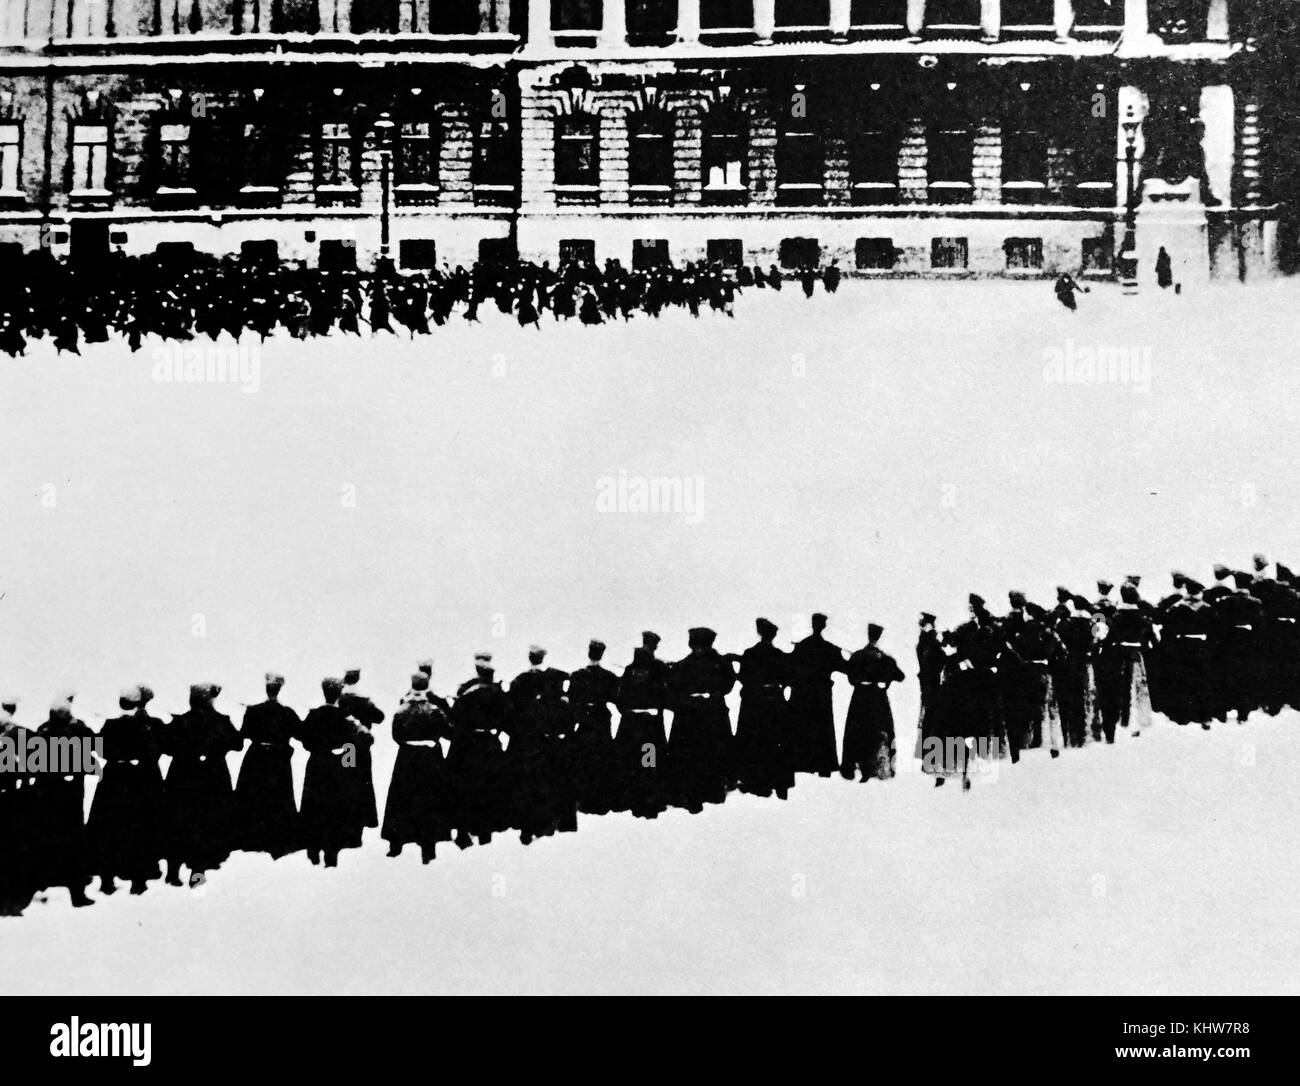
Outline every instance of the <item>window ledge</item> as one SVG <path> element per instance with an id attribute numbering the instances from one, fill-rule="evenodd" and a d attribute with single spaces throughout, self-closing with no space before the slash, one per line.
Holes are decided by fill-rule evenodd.
<path id="1" fill-rule="evenodd" d="M 317 193 L 344 195 L 358 194 L 360 190 L 358 186 L 350 184 L 321 184 L 316 186 Z"/>
<path id="2" fill-rule="evenodd" d="M 155 193 L 160 196 L 178 195 L 179 196 L 192 196 L 197 195 L 197 191 L 194 187 L 184 186 L 172 187 L 174 186 L 158 186 Z"/>
<path id="3" fill-rule="evenodd" d="M 107 200 L 112 198 L 112 193 L 106 189 L 73 189 L 69 194 L 70 198 L 85 200 Z"/>

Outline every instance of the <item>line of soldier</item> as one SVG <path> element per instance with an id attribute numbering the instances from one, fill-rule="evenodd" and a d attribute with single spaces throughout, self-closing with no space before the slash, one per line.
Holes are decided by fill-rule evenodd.
<path id="1" fill-rule="evenodd" d="M 1135 736 L 1148 729 L 1156 711 L 1180 725 L 1226 722 L 1231 714 L 1242 724 L 1257 709 L 1273 715 L 1285 707 L 1300 707 L 1300 579 L 1287 567 L 1256 554 L 1251 572 L 1215 564 L 1210 587 L 1178 570 L 1172 573 L 1172 591 L 1153 604 L 1139 595 L 1139 576 L 1127 576 L 1114 599 L 1111 581 L 1097 581 L 1098 597 L 1091 601 L 1061 586 L 1051 610 L 1027 600 L 1022 592 L 1009 592 L 1010 612 L 995 617 L 978 594 L 969 596 L 969 620 L 941 634 L 931 613 L 921 614 L 917 653 L 921 709 L 916 755 L 939 786 L 949 777 L 960 777 L 968 789 L 970 758 L 977 754 L 1018 760 L 1023 750 L 1047 747 L 1054 758 L 1066 747 L 1081 747 L 1092 741 L 1114 742 L 1119 727 Z"/>
<path id="2" fill-rule="evenodd" d="M 380 832 L 394 856 L 413 843 L 428 863 L 444 841 L 465 847 L 517 829 L 523 842 L 577 829 L 577 815 L 621 811 L 652 819 L 672 805 L 697 813 L 734 791 L 786 799 L 798 771 L 871 780 L 895 776 L 895 735 L 887 688 L 905 677 L 879 645 L 882 627 L 870 625 L 867 645 L 848 657 L 825 638 L 826 616 L 814 615 L 812 633 L 787 652 L 775 645 L 776 625 L 757 619 L 758 642 L 739 655 L 717 652 L 714 630 L 690 629 L 687 655 L 672 664 L 657 657 L 659 637 L 648 630 L 621 676 L 603 665 L 604 643 L 590 642 L 587 665 L 569 674 L 546 665 L 544 648 L 529 650 L 530 667 L 506 687 L 496 680 L 490 653 L 476 656 L 475 675 L 446 700 L 431 691 L 432 661 L 421 662 L 391 722 L 398 748 Z M 91 903 L 86 888 L 97 874 L 101 893 L 112 894 L 121 878 L 138 894 L 166 868 L 167 883 L 198 885 L 236 849 L 282 856 L 305 849 L 312 863 L 336 866 L 340 852 L 361 846 L 365 829 L 380 826 L 371 766 L 372 730 L 386 715 L 358 690 L 359 670 L 322 683 L 323 704 L 300 717 L 279 700 L 283 676 L 266 675 L 266 700 L 247 708 L 240 728 L 212 704 L 222 689 L 214 684 L 192 686 L 189 709 L 166 723 L 148 712 L 152 691 L 140 685 L 122 693 L 119 716 L 106 720 L 98 734 L 103 772 L 83 825 L 84 775 L 0 773 L 0 897 L 23 906 L 39 889 L 65 885 L 77 906 Z M 87 738 L 95 733 L 72 713 L 71 696 L 62 696 L 35 733 Z M 831 682 L 840 671 L 854 684 L 841 755 L 837 756 Z M 291 762 L 293 741 L 308 750 L 300 809 L 295 804 Z M 3 703 L 0 736 L 17 736 L 13 702 Z M 740 706 L 734 734 L 726 697 L 739 682 Z M 233 787 L 226 755 L 248 746 Z M 165 780 L 159 767 L 162 754 L 171 757 Z"/>
<path id="3" fill-rule="evenodd" d="M 425 335 L 460 311 L 466 320 L 477 321 L 480 307 L 488 303 L 525 326 L 540 326 L 541 316 L 549 311 L 557 321 L 576 317 L 589 326 L 643 312 L 656 317 L 667 307 L 683 307 L 698 317 L 703 306 L 732 316 L 735 293 L 750 286 L 781 289 L 785 276 L 777 266 L 729 269 L 717 263 L 697 262 L 678 267 L 666 262 L 646 269 L 628 270 L 617 260 L 607 260 L 602 269 L 583 259 L 566 260 L 558 268 L 524 261 L 495 262 L 403 274 L 389 267 L 368 275 L 354 270 L 309 269 L 299 262 L 242 261 L 236 258 L 112 255 L 106 265 L 82 268 L 60 263 L 44 249 L 10 262 L 0 289 L 0 353 L 24 355 L 29 340 L 51 338 L 58 352 L 80 353 L 80 343 L 105 343 L 115 334 L 125 337 L 134 352 L 150 334 L 172 342 L 226 334 L 237 340 L 248 330 L 264 339 L 280 328 L 295 337 L 386 332 Z M 803 268 L 796 274 L 810 297 L 818 280 L 833 293 L 841 280 L 837 263 L 822 270 Z"/>

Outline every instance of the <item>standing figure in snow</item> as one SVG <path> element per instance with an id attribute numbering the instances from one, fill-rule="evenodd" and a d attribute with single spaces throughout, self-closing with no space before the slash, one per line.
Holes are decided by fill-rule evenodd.
<path id="1" fill-rule="evenodd" d="M 264 852 L 277 859 L 302 847 L 299 838 L 298 814 L 294 798 L 291 742 L 301 731 L 301 722 L 296 712 L 278 700 L 285 679 L 277 673 L 266 673 L 265 678 L 266 701 L 247 707 L 241 729 L 241 740 L 248 745 L 239 773 L 235 793 L 237 826 L 235 847 L 252 852 Z"/>
<path id="2" fill-rule="evenodd" d="M 146 708 L 154 693 L 146 686 L 140 685 L 124 691 L 118 701 L 124 715 L 106 720 L 99 733 L 104 764 L 101 778 L 96 788 L 88 822 L 88 835 L 102 894 L 115 893 L 117 877 L 129 880 L 131 894 L 143 894 L 149 880 L 159 877 L 159 861 L 163 852 L 163 782 L 159 767 L 162 721 L 149 715 Z"/>
<path id="3" fill-rule="evenodd" d="M 669 749 L 670 770 L 676 803 L 695 814 L 703 810 L 703 805 L 724 803 L 732 781 L 732 736 L 729 713 L 725 698 L 735 684 L 735 672 L 730 659 L 721 655 L 714 647 L 716 633 L 709 628 L 697 627 L 688 632 L 689 655 L 670 666 L 669 687 L 674 713 Z"/>
<path id="4" fill-rule="evenodd" d="M 812 634 L 794 645 L 790 658 L 789 751 L 794 772 L 816 773 L 829 778 L 838 765 L 833 709 L 833 678 L 835 673 L 844 671 L 844 651 L 823 636 L 828 622 L 826 614 L 814 613 L 811 617 Z"/>
<path id="5" fill-rule="evenodd" d="M 1081 291 L 1087 294 L 1090 289 L 1081 285 L 1068 273 L 1062 273 L 1057 279 L 1054 285 L 1054 292 L 1059 302 L 1066 308 L 1071 311 L 1077 310 L 1076 294 Z"/>
<path id="6" fill-rule="evenodd" d="M 612 745 L 614 795 L 610 802 L 612 810 L 629 810 L 634 817 L 655 818 L 667 805 L 668 794 L 663 767 L 668 747 L 663 713 L 668 703 L 667 670 L 663 663 L 655 658 L 653 645 L 658 643 L 657 635 L 645 634 L 643 645 L 635 649 L 632 662 L 619 679 L 617 699 L 620 716 L 618 731 Z"/>
<path id="7" fill-rule="evenodd" d="M 790 681 L 790 656 L 773 644 L 778 627 L 764 617 L 755 621 L 759 641 L 740 656 L 741 701 L 734 744 L 735 777 L 740 791 L 765 797 L 774 794 L 784 800 L 795 783 L 787 746 L 789 719 L 786 691 Z"/>
<path id="8" fill-rule="evenodd" d="M 338 701 L 339 709 L 355 722 L 370 731 L 375 725 L 384 722 L 385 714 L 369 698 L 359 693 L 357 689 L 361 676 L 361 669 L 348 669 L 344 674 L 342 691 Z M 358 765 L 354 781 L 361 790 L 360 800 L 366 815 L 365 826 L 376 828 L 379 824 L 371 758 L 371 743 L 358 749 Z"/>
<path id="9" fill-rule="evenodd" d="M 579 811 L 594 814 L 609 813 L 614 801 L 612 782 L 615 776 L 610 706 L 618 701 L 618 676 L 601 664 L 606 648 L 603 642 L 594 639 L 589 642 L 588 653 L 589 663 L 569 676 L 568 699 L 575 729 L 571 767 Z"/>
<path id="10" fill-rule="evenodd" d="M 340 851 L 361 847 L 368 814 L 364 799 L 364 789 L 356 780 L 361 773 L 359 753 L 374 744 L 370 731 L 352 719 L 338 706 L 344 683 L 338 678 L 327 678 L 321 682 L 325 704 L 309 711 L 303 722 L 300 741 L 309 754 L 305 773 L 300 821 L 302 836 L 311 863 L 336 867 Z"/>
<path id="11" fill-rule="evenodd" d="M 475 657 L 476 676 L 459 686 L 452 710 L 452 737 L 448 755 L 447 771 L 451 779 L 453 810 L 451 821 L 456 830 L 455 841 L 459 848 L 467 848 L 477 839 L 480 844 L 489 844 L 495 832 L 503 831 L 509 823 L 506 789 L 505 760 L 501 738 L 506 733 L 509 708 L 506 695 L 495 677 L 491 653 L 478 653 Z"/>
<path id="12" fill-rule="evenodd" d="M 860 773 L 860 780 L 890 779 L 895 776 L 896 745 L 893 719 L 888 697 L 890 683 L 903 681 L 905 677 L 893 658 L 878 647 L 883 627 L 871 623 L 868 628 L 868 644 L 850 656 L 846 666 L 847 675 L 854 688 L 846 720 L 840 772 L 847 779 L 853 779 Z"/>
<path id="13" fill-rule="evenodd" d="M 389 786 L 381 835 L 389 844 L 388 856 L 397 857 L 408 842 L 420 846 L 423 863 L 427 863 L 436 857 L 436 845 L 451 838 L 449 788 L 441 740 L 450 737 L 449 705 L 429 690 L 429 676 L 421 670 L 411 676 L 411 685 L 392 721 L 393 736 L 399 747 Z"/>
<path id="14" fill-rule="evenodd" d="M 167 883 L 181 886 L 179 872 L 182 864 L 190 868 L 190 887 L 203 883 L 206 872 L 218 868 L 231 853 L 234 830 L 233 788 L 225 755 L 242 747 L 241 737 L 230 719 L 212 706 L 222 687 L 211 683 L 191 685 L 189 710 L 173 718 L 162 732 L 162 750 L 172 758 L 164 786 L 164 803 L 166 835 Z"/>
<path id="15" fill-rule="evenodd" d="M 49 752 L 44 770 L 35 775 L 35 787 L 31 800 L 33 842 L 38 865 L 36 888 L 63 886 L 69 890 L 73 906 L 80 907 L 92 904 L 85 891 L 91 877 L 91 860 L 87 847 L 84 818 L 85 776 L 95 773 L 95 765 L 84 763 L 83 750 L 89 757 L 89 742 L 95 735 L 88 726 L 73 715 L 71 693 L 54 700 L 46 721 L 35 730 L 46 741 Z"/>

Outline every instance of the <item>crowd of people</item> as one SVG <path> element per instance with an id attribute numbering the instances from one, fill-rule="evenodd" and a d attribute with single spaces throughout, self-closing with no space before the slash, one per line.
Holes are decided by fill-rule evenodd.
<path id="1" fill-rule="evenodd" d="M 1047 747 L 1052 755 L 1098 740 L 1113 743 L 1120 727 L 1135 737 L 1149 728 L 1155 712 L 1180 725 L 1198 724 L 1205 729 L 1232 716 L 1241 724 L 1256 710 L 1274 715 L 1285 707 L 1300 708 L 1300 578 L 1284 565 L 1255 554 L 1250 572 L 1215 564 L 1211 586 L 1178 570 L 1172 573 L 1172 590 L 1154 604 L 1140 596 L 1138 575 L 1126 577 L 1114 599 L 1114 583 L 1100 579 L 1093 601 L 1058 586 L 1056 604 L 1049 609 L 1012 590 L 1007 615 L 994 617 L 983 598 L 970 595 L 968 621 L 940 634 L 933 615 L 923 613 L 917 651 L 921 714 L 916 754 L 939 786 L 947 777 L 961 777 L 968 788 L 970 758 L 988 753 L 1018 761 L 1023 750 Z"/>
<path id="2" fill-rule="evenodd" d="M 678 266 L 665 262 L 634 270 L 610 259 L 601 267 L 580 258 L 556 266 L 512 260 L 405 273 L 383 265 L 372 273 L 346 269 L 310 268 L 299 262 L 153 254 L 137 258 L 117 251 L 101 264 L 79 266 L 58 261 L 46 250 L 37 250 L 8 266 L 0 291 L 0 353 L 23 355 L 30 341 L 49 338 L 59 352 L 80 353 L 80 346 L 122 336 L 135 351 L 149 335 L 172 341 L 254 334 L 264 339 L 280 330 L 298 339 L 335 334 L 427 334 L 456 315 L 478 322 L 481 308 L 491 307 L 527 326 L 539 327 L 544 316 L 594 325 L 643 313 L 655 317 L 675 306 L 697 316 L 706 308 L 733 316 L 736 293 L 749 288 L 780 289 L 791 278 L 811 297 L 819 283 L 833 294 L 842 276 L 837 263 L 785 273 L 775 265 L 729 268 L 718 263 L 694 262 Z"/>
<path id="3" fill-rule="evenodd" d="M 71 695 L 62 695 L 32 732 L 16 723 L 16 701 L 0 698 L 0 900 L 15 913 L 43 889 L 66 886 L 75 905 L 91 904 L 87 890 L 97 875 L 101 895 L 117 892 L 119 879 L 141 894 L 154 879 L 198 885 L 237 849 L 280 857 L 304 850 L 313 864 L 336 866 L 343 851 L 361 847 L 367 828 L 378 828 L 393 857 L 415 845 L 427 864 L 448 841 L 463 849 L 515 830 L 523 843 L 577 829 L 579 816 L 623 812 L 649 819 L 674 806 L 696 813 L 736 792 L 786 799 L 801 772 L 863 781 L 891 779 L 896 773 L 896 734 L 888 690 L 906 676 L 879 643 L 884 630 L 872 623 L 864 647 L 848 654 L 826 637 L 827 616 L 814 614 L 810 633 L 787 651 L 776 645 L 777 625 L 758 618 L 756 643 L 740 654 L 721 653 L 710 628 L 689 630 L 689 654 L 671 664 L 658 656 L 659 637 L 648 630 L 620 675 L 604 665 L 605 644 L 592 640 L 586 666 L 569 673 L 547 666 L 545 649 L 531 648 L 528 668 L 506 685 L 497 680 L 490 653 L 476 656 L 475 675 L 447 699 L 432 690 L 432 661 L 419 663 L 390 721 L 398 750 L 380 820 L 371 757 L 375 731 L 387 714 L 360 691 L 357 668 L 322 683 L 322 703 L 302 717 L 279 700 L 284 677 L 267 673 L 265 701 L 247 707 L 239 727 L 216 707 L 217 684 L 192 686 L 189 709 L 165 723 L 148 712 L 153 691 L 140 685 L 122 693 L 120 711 L 96 733 L 74 715 Z M 1175 571 L 1172 592 L 1152 604 L 1139 593 L 1140 577 L 1098 582 L 1094 601 L 1061 587 L 1050 610 L 1010 591 L 1008 613 L 995 617 L 980 596 L 970 596 L 970 619 L 940 634 L 932 614 L 922 613 L 916 649 L 921 709 L 915 755 L 938 785 L 955 776 L 969 789 L 971 764 L 978 758 L 1019 760 L 1028 749 L 1063 750 L 1148 730 L 1155 711 L 1184 726 L 1300 706 L 1300 577 L 1256 555 L 1253 573 L 1216 566 L 1211 587 Z M 13 756 L 36 739 L 96 741 L 93 766 L 32 765 Z M 832 691 L 838 673 L 852 686 L 841 743 L 837 743 Z M 295 743 L 308 753 L 300 802 L 296 802 L 292 764 Z M 739 709 L 733 729 L 727 696 L 739 685 Z M 86 776 L 99 776 L 86 818 Z M 227 757 L 246 747 L 235 778 Z"/>

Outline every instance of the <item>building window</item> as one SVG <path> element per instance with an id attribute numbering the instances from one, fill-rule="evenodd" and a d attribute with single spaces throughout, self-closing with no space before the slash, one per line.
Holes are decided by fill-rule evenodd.
<path id="1" fill-rule="evenodd" d="M 792 116 L 793 110 L 786 112 L 778 138 L 776 150 L 776 169 L 779 201 L 784 204 L 804 205 L 821 203 L 823 193 L 824 157 L 822 138 L 813 121 L 808 118 L 807 100 L 803 98 L 802 116 Z M 802 96 L 806 93 L 800 86 L 795 93 Z"/>
<path id="2" fill-rule="evenodd" d="M 1054 0 L 1001 0 L 1001 26 L 1006 27 L 1031 27 L 1052 29 L 1054 25 Z"/>
<path id="3" fill-rule="evenodd" d="M 317 187 L 338 188 L 356 186 L 355 161 L 350 123 L 327 123 L 321 125 L 318 153 Z"/>
<path id="4" fill-rule="evenodd" d="M 479 33 L 480 27 L 479 0 L 436 0 L 432 3 L 412 5 L 427 12 L 427 27 L 412 28 L 436 34 L 458 34 L 467 35 Z"/>
<path id="5" fill-rule="evenodd" d="M 964 237 L 935 237 L 931 243 L 931 269 L 966 269 L 968 265 L 968 239 Z"/>
<path id="6" fill-rule="evenodd" d="M 274 126 L 261 122 L 248 122 L 243 125 L 243 153 L 241 157 L 243 190 L 278 192 L 283 178 L 282 162 L 283 142 Z"/>
<path id="7" fill-rule="evenodd" d="M 242 242 L 240 249 L 240 259 L 244 264 L 273 266 L 279 261 L 278 241 L 270 239 L 257 239 Z"/>
<path id="8" fill-rule="evenodd" d="M 516 257 L 516 251 L 509 238 L 484 238 L 479 241 L 478 248 L 478 262 L 483 265 L 497 265 L 512 262 Z"/>
<path id="9" fill-rule="evenodd" d="M 858 204 L 881 204 L 895 202 L 897 198 L 899 161 L 901 137 L 897 130 L 870 130 L 854 132 L 849 140 L 849 169 L 853 203 Z"/>
<path id="10" fill-rule="evenodd" d="M 1028 109 L 1018 109 L 1008 118 L 1002 133 L 1002 194 L 1004 202 L 1039 202 L 1047 198 L 1048 166 L 1048 138 Z"/>
<path id="11" fill-rule="evenodd" d="M 1075 20 L 1075 27 L 1109 27 L 1122 26 L 1124 21 L 1124 0 L 1074 0 Z"/>
<path id="12" fill-rule="evenodd" d="M 514 189 L 517 175 L 509 124 L 503 120 L 487 119 L 476 123 L 474 138 L 474 153 L 472 171 L 472 181 L 476 189 L 499 193 Z M 476 201 L 483 197 L 483 192 L 476 192 Z"/>
<path id="13" fill-rule="evenodd" d="M 559 262 L 561 266 L 572 265 L 595 265 L 595 244 L 593 239 L 562 239 L 559 244 Z"/>
<path id="14" fill-rule="evenodd" d="M 437 186 L 439 179 L 439 168 L 440 130 L 438 124 L 428 121 L 405 121 L 400 126 L 396 150 L 395 181 L 398 186 Z"/>
<path id="15" fill-rule="evenodd" d="M 700 0 L 700 18 L 701 28 L 705 30 L 716 30 L 723 29 L 752 31 L 753 23 L 753 11 L 752 0 Z"/>
<path id="16" fill-rule="evenodd" d="M 941 122 L 927 129 L 927 164 L 929 197 L 932 202 L 961 203 L 969 201 L 972 191 L 974 136 L 971 128 L 963 124 Z"/>
<path id="17" fill-rule="evenodd" d="M 353 34 L 382 33 L 394 33 L 398 28 L 398 0 L 351 0 L 350 29 Z"/>
<path id="18" fill-rule="evenodd" d="M 824 28 L 829 24 L 829 0 L 775 0 L 775 25 L 779 27 Z"/>
<path id="19" fill-rule="evenodd" d="M 321 241 L 319 245 L 319 265 L 322 270 L 337 271 L 352 271 L 356 269 L 356 245 L 351 239 L 331 239 Z"/>
<path id="20" fill-rule="evenodd" d="M 21 192 L 20 172 L 21 152 L 20 126 L 16 124 L 0 124 L 0 192 L 11 194 Z"/>
<path id="21" fill-rule="evenodd" d="M 851 9 L 851 25 L 855 27 L 903 27 L 906 22 L 907 0 L 852 0 Z"/>
<path id="22" fill-rule="evenodd" d="M 979 28 L 981 4 L 980 0 L 928 0 L 925 19 L 926 28 L 932 30 L 959 29 L 963 31 Z"/>
<path id="23" fill-rule="evenodd" d="M 634 270 L 647 270 L 652 268 L 668 266 L 669 262 L 668 243 L 666 239 L 638 239 L 633 241 L 632 260 L 632 266 Z"/>
<path id="24" fill-rule="evenodd" d="M 582 114 L 559 118 L 555 124 L 554 148 L 556 185 L 563 187 L 596 187 L 599 183 L 599 148 L 597 119 L 589 115 Z"/>
<path id="25" fill-rule="evenodd" d="M 107 188 L 107 173 L 109 142 L 109 131 L 107 125 L 78 123 L 73 126 L 72 139 L 72 180 L 71 187 L 73 192 L 104 192 Z"/>
<path id="26" fill-rule="evenodd" d="M 416 270 L 430 270 L 437 268 L 437 249 L 436 242 L 431 239 L 402 239 L 399 244 L 399 263 L 402 268 Z"/>
<path id="27" fill-rule="evenodd" d="M 788 269 L 816 268 L 821 262 L 821 248 L 818 239 L 803 237 L 781 239 L 778 250 L 780 265 Z"/>
<path id="28" fill-rule="evenodd" d="M 1072 114 L 1073 123 L 1068 134 L 1074 178 L 1074 202 L 1080 206 L 1113 206 L 1115 202 L 1115 189 L 1119 151 L 1114 95 L 1105 91 L 1104 108 L 1096 109 L 1079 104 Z"/>
<path id="29" fill-rule="evenodd" d="M 747 191 L 746 147 L 745 132 L 738 118 L 732 117 L 708 118 L 702 137 L 702 164 L 703 182 L 706 194 L 718 198 L 742 199 Z"/>
<path id="30" fill-rule="evenodd" d="M 1161 37 L 1167 43 L 1177 43 L 1205 40 L 1208 32 L 1208 0 L 1149 0 L 1148 17 L 1150 30 Z"/>
<path id="31" fill-rule="evenodd" d="M 533 0 L 531 2 L 550 3 L 552 15 L 551 26 L 556 31 L 579 31 L 594 32 L 601 28 L 601 0 Z"/>
<path id="32" fill-rule="evenodd" d="M 1111 268 L 1111 262 L 1113 247 L 1113 237 L 1106 235 L 1102 235 L 1089 238 L 1084 238 L 1082 242 L 1082 270 L 1086 273 L 1108 273 Z"/>
<path id="33" fill-rule="evenodd" d="M 1043 247 L 1041 238 L 1033 237 L 1029 238 L 1006 238 L 1003 244 L 1007 271 L 1033 270 L 1040 270 L 1043 266 Z"/>
<path id="34" fill-rule="evenodd" d="M 742 239 L 708 239 L 706 253 L 708 263 L 730 268 L 742 266 L 744 258 L 744 251 Z"/>
<path id="35" fill-rule="evenodd" d="M 629 114 L 629 184 L 634 190 L 638 188 L 671 189 L 673 178 L 673 122 L 671 116 L 656 109 Z"/>
<path id="36" fill-rule="evenodd" d="M 855 245 L 855 265 L 859 270 L 889 270 L 894 268 L 900 251 L 895 248 L 892 238 L 882 237 L 873 237 L 869 238 L 857 238 Z"/>
<path id="37" fill-rule="evenodd" d="M 191 187 L 191 126 L 186 123 L 163 122 L 158 125 L 158 190 L 187 189 Z"/>

